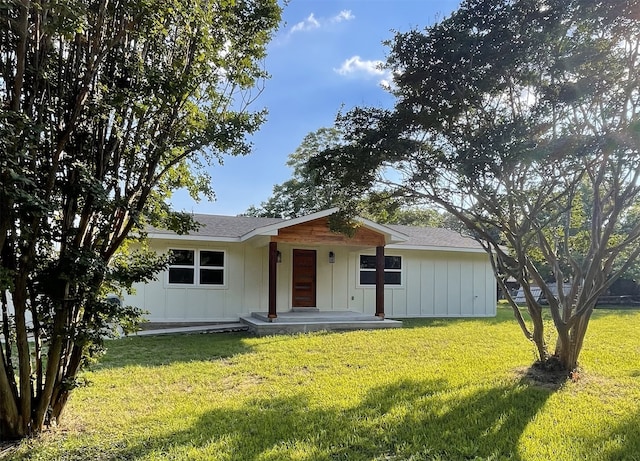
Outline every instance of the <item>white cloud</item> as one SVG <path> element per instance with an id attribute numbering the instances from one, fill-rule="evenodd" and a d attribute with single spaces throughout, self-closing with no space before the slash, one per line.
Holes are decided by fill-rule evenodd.
<path id="1" fill-rule="evenodd" d="M 339 68 L 334 68 L 334 71 L 340 75 L 347 77 L 365 79 L 376 78 L 379 84 L 383 89 L 388 90 L 393 87 L 393 80 L 391 71 L 382 67 L 384 62 L 380 60 L 364 60 L 359 56 L 355 55 L 345 60 Z"/>
<path id="2" fill-rule="evenodd" d="M 317 19 L 313 12 L 305 19 L 293 25 L 287 34 L 289 36 L 295 33 L 309 31 L 323 27 L 328 24 L 349 21 L 355 18 L 355 17 L 350 10 L 343 10 L 329 19 L 323 18 Z"/>
<path id="3" fill-rule="evenodd" d="M 289 33 L 292 34 L 298 32 L 311 30 L 316 29 L 320 27 L 320 23 L 315 17 L 312 12 L 306 19 L 294 25 L 291 29 Z"/>
<path id="4" fill-rule="evenodd" d="M 341 75 L 346 76 L 352 75 L 359 76 L 384 76 L 387 72 L 381 68 L 383 61 L 377 60 L 364 60 L 356 55 L 345 60 L 340 67 L 333 70 Z"/>
<path id="5" fill-rule="evenodd" d="M 388 78 L 383 78 L 385 79 L 380 80 L 379 84 L 384 90 L 389 91 L 394 88 L 394 85 L 392 80 Z"/>
<path id="6" fill-rule="evenodd" d="M 356 17 L 352 14 L 351 10 L 343 10 L 331 19 L 332 22 L 339 22 L 352 20 Z"/>

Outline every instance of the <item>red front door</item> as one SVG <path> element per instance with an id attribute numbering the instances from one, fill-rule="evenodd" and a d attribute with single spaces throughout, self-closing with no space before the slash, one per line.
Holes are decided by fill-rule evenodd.
<path id="1" fill-rule="evenodd" d="M 293 254 L 292 307 L 316 307 L 316 250 L 308 250 L 294 249 Z"/>

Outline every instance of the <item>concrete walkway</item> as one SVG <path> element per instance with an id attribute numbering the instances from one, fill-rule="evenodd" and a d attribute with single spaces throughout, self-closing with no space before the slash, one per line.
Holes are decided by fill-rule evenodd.
<path id="1" fill-rule="evenodd" d="M 154 335 L 190 333 L 220 333 L 229 332 L 248 331 L 248 326 L 241 323 L 224 323 L 220 324 L 186 326 L 142 330 L 139 331 L 128 336 L 145 336 Z"/>
<path id="2" fill-rule="evenodd" d="M 267 312 L 254 312 L 249 316 L 243 316 L 238 323 L 228 323 L 188 325 L 182 324 L 174 326 L 163 324 L 158 328 L 142 330 L 129 336 L 144 336 L 170 334 L 215 333 L 248 331 L 258 336 L 284 334 L 293 334 L 317 331 L 346 331 L 353 330 L 399 328 L 403 322 L 394 320 L 380 318 L 370 314 L 365 314 L 344 310 L 338 311 L 280 312 L 277 318 L 269 320 Z"/>

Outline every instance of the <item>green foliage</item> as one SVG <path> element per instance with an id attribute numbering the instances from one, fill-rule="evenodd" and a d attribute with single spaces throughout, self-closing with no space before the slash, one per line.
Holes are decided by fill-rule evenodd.
<path id="1" fill-rule="evenodd" d="M 321 128 L 306 135 L 301 144 L 288 158 L 287 165 L 294 170 L 291 178 L 283 183 L 274 186 L 272 196 L 258 207 L 252 206 L 244 214 L 249 216 L 291 218 L 302 216 L 333 207 L 338 204 L 338 198 L 330 181 L 324 181 L 320 186 L 316 171 L 306 166 L 308 159 L 319 152 L 333 147 L 342 143 L 342 135 L 336 128 Z"/>
<path id="2" fill-rule="evenodd" d="M 357 108 L 338 117 L 335 126 L 347 135 L 344 143 L 312 157 L 308 166 L 338 184 L 341 196 L 360 200 L 375 189 L 414 203 L 443 209 L 458 219 L 470 233 L 481 242 L 491 258 L 499 283 L 514 277 L 525 290 L 531 323 L 527 323 L 513 302 L 512 307 L 524 334 L 536 344 L 540 360 L 555 354 L 568 369 L 576 366 L 594 304 L 622 274 L 633 267 L 640 250 L 640 220 L 635 212 L 640 196 L 640 181 L 638 124 L 640 112 L 637 102 L 640 85 L 639 41 L 638 2 L 608 1 L 467 0 L 451 16 L 424 30 L 397 33 L 390 45 L 387 67 L 394 75 L 395 109 Z M 548 301 L 559 340 L 554 352 L 547 351 L 541 307 L 532 294 L 532 285 L 539 285 Z M 568 280 L 571 290 L 554 294 L 548 282 L 561 286 Z"/>
<path id="3" fill-rule="evenodd" d="M 127 338 L 108 342 L 109 351 L 99 365 L 81 375 L 92 384 L 75 392 L 68 408 L 69 427 L 20 444 L 8 459 L 20 460 L 195 459 L 222 460 L 274 459 L 353 460 L 461 460 L 465 459 L 580 460 L 633 459 L 640 448 L 640 416 L 637 409 L 640 387 L 637 354 L 640 344 L 636 330 L 640 315 L 637 311 L 595 311 L 590 331 L 593 346 L 585 346 L 581 378 L 555 387 L 527 378 L 521 364 L 532 356 L 525 340 L 511 326 L 511 310 L 499 307 L 496 319 L 411 319 L 401 329 L 256 338 L 241 334 L 206 334 Z"/>
<path id="4" fill-rule="evenodd" d="M 321 152 L 338 148 L 345 143 L 345 135 L 336 128 L 321 128 L 305 136 L 299 147 L 289 155 L 287 165 L 293 169 L 292 178 L 273 187 L 272 196 L 258 207 L 252 206 L 243 213 L 248 216 L 294 218 L 335 207 L 341 208 L 342 212 L 331 217 L 332 229 L 349 234 L 355 230 L 351 219 L 355 213 L 379 223 L 398 224 L 432 227 L 460 228 L 451 215 L 431 209 L 412 206 L 412 202 L 401 197 L 397 197 L 388 191 L 369 191 L 363 199 L 357 203 L 342 195 L 342 191 L 330 177 L 320 177 L 317 170 L 309 165 L 309 160 Z"/>
<path id="5" fill-rule="evenodd" d="M 11 2 L 0 8 L 0 206 L 0 285 L 3 313 L 0 392 L 0 439 L 27 436 L 58 420 L 76 376 L 83 364 L 103 348 L 103 341 L 119 327 L 132 328 L 141 313 L 135 308 L 105 301 L 106 294 L 128 291 L 133 283 L 147 280 L 166 264 L 166 259 L 145 251 L 144 246 L 125 252 L 124 245 L 131 234 L 143 237 L 148 224 L 184 233 L 195 227 L 188 214 L 173 212 L 167 204 L 173 190 L 185 187 L 194 197 L 213 194 L 206 167 L 218 161 L 222 154 L 243 155 L 251 150 L 244 136 L 255 131 L 264 119 L 265 111 L 250 112 L 251 89 L 267 75 L 261 66 L 266 46 L 281 16 L 276 0 L 210 1 L 161 0 L 88 1 L 73 0 L 62 2 Z"/>

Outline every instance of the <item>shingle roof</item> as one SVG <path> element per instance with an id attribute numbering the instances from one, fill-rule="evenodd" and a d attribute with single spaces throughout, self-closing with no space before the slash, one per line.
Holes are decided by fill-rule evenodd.
<path id="1" fill-rule="evenodd" d="M 456 248 L 481 250 L 481 245 L 470 237 L 462 235 L 458 232 L 450 229 L 421 227 L 401 225 L 388 225 L 386 226 L 408 236 L 407 241 L 397 244 L 395 244 L 399 247 L 403 246 L 438 247 Z"/>
<path id="2" fill-rule="evenodd" d="M 237 216 L 230 216 L 199 214 L 194 214 L 193 219 L 202 225 L 198 230 L 189 232 L 190 236 L 205 237 L 238 238 L 258 228 L 284 221 L 283 219 L 277 218 L 268 218 Z M 155 228 L 150 228 L 149 233 L 153 234 L 176 235 L 173 231 Z"/>
<path id="3" fill-rule="evenodd" d="M 239 238 L 259 228 L 288 221 L 280 218 L 269 218 L 238 216 L 230 216 L 199 214 L 193 214 L 194 219 L 202 225 L 197 231 L 192 231 L 189 235 L 195 237 L 230 239 Z M 392 245 L 397 248 L 411 247 L 452 248 L 474 250 L 481 250 L 481 246 L 472 238 L 463 236 L 459 233 L 449 229 L 421 227 L 400 225 L 382 225 L 407 237 L 406 241 Z M 156 236 L 167 235 L 176 235 L 173 231 L 155 228 L 150 228 L 149 233 Z"/>

